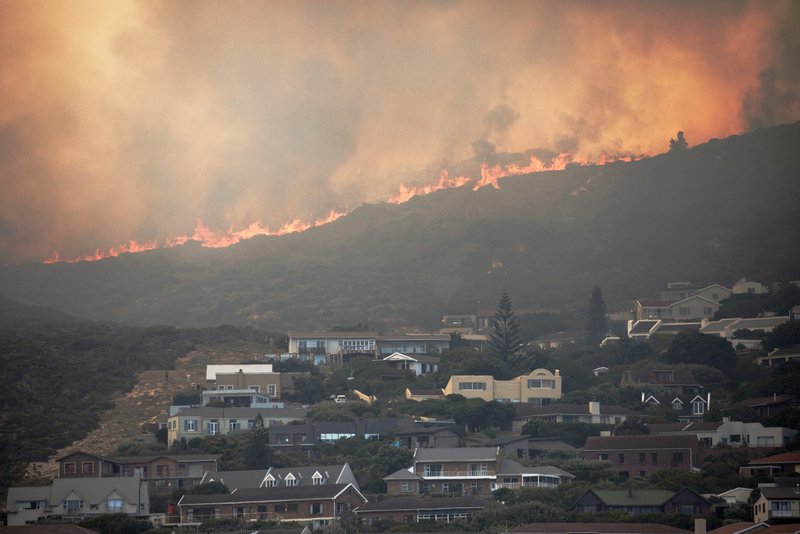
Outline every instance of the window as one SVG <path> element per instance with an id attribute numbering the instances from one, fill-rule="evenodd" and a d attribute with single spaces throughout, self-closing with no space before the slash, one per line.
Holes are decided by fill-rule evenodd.
<path id="1" fill-rule="evenodd" d="M 679 307 L 679 316 L 689 316 L 690 314 L 690 308 L 686 307 Z"/>
<path id="2" fill-rule="evenodd" d="M 555 389 L 555 379 L 527 379 L 527 387 L 530 389 Z"/>
<path id="3" fill-rule="evenodd" d="M 470 490 L 472 494 L 478 494 L 481 492 L 482 486 L 481 482 L 471 482 L 470 485 Z"/>
<path id="4" fill-rule="evenodd" d="M 277 434 L 277 442 L 280 444 L 287 444 L 291 443 L 291 439 L 290 434 L 284 433 L 279 433 L 281 434 Z"/>
<path id="5" fill-rule="evenodd" d="M 218 420 L 214 419 L 207 421 L 207 433 L 210 437 L 218 433 L 219 427 L 219 425 Z"/>
<path id="6" fill-rule="evenodd" d="M 730 443 L 741 443 L 741 435 L 737 434 L 731 434 L 730 437 Z"/>
<path id="7" fill-rule="evenodd" d="M 241 423 L 236 419 L 231 419 L 229 422 L 229 429 L 231 432 L 240 430 L 241 428 Z"/>
<path id="8" fill-rule="evenodd" d="M 443 483 L 442 484 L 442 493 L 449 493 L 450 491 L 449 483 L 445 483 L 447 482 Z"/>
<path id="9" fill-rule="evenodd" d="M 658 453 L 656 452 L 652 452 L 651 455 L 651 463 L 655 465 L 656 464 L 658 464 Z"/>
<path id="10" fill-rule="evenodd" d="M 488 474 L 488 468 L 487 464 L 469 464 L 468 469 L 468 476 L 484 476 Z"/>
<path id="11" fill-rule="evenodd" d="M 716 301 L 720 300 L 719 299 L 719 294 L 717 292 L 713 292 L 712 295 L 712 299 Z"/>
<path id="12" fill-rule="evenodd" d="M 289 503 L 287 506 L 287 512 L 296 512 L 298 511 L 298 507 L 297 503 Z"/>
<path id="13" fill-rule="evenodd" d="M 407 481 L 402 481 L 400 484 L 400 492 L 403 493 L 408 493 L 411 491 L 410 488 L 410 483 Z"/>
<path id="14" fill-rule="evenodd" d="M 459 382 L 459 390 L 486 390 L 487 388 L 485 382 Z"/>
<path id="15" fill-rule="evenodd" d="M 423 470 L 423 476 L 426 477 L 442 476 L 442 464 L 425 464 Z"/>
<path id="16" fill-rule="evenodd" d="M 322 485 L 323 483 L 323 478 L 321 474 L 317 472 L 316 471 L 312 477 L 312 484 L 315 485 Z"/>
<path id="17" fill-rule="evenodd" d="M 90 461 L 85 461 L 81 463 L 81 470 L 82 474 L 93 474 L 94 472 L 94 463 Z"/>
<path id="18" fill-rule="evenodd" d="M 249 430 L 253 430 L 255 427 L 255 420 L 253 419 L 248 419 L 247 424 L 248 431 Z"/>
<path id="19" fill-rule="evenodd" d="M 712 308 L 710 307 L 704 307 L 703 310 L 703 315 L 706 317 L 710 317 L 712 314 Z"/>
<path id="20" fill-rule="evenodd" d="M 77 513 L 83 506 L 83 500 L 65 500 L 63 505 L 67 513 Z"/>
<path id="21" fill-rule="evenodd" d="M 624 453 L 618 453 L 618 463 L 623 464 L 625 461 Z"/>
<path id="22" fill-rule="evenodd" d="M 197 432 L 197 420 L 195 419 L 186 419 L 188 420 L 184 420 L 184 431 L 187 432 Z"/>
<path id="23" fill-rule="evenodd" d="M 275 504 L 274 507 L 274 512 L 278 513 L 278 512 L 282 513 L 286 511 L 286 508 L 284 504 Z"/>
<path id="24" fill-rule="evenodd" d="M 683 463 L 684 459 L 683 452 L 673 452 L 672 455 L 671 459 L 671 463 L 674 465 L 679 465 Z"/>
<path id="25" fill-rule="evenodd" d="M 683 408 L 683 404 L 680 400 L 676 399 L 672 404 L 672 408 L 675 410 L 680 410 Z"/>
<path id="26" fill-rule="evenodd" d="M 309 510 L 310 514 L 313 515 L 317 515 L 321 514 L 322 510 L 322 504 L 320 503 L 310 503 Z"/>
<path id="27" fill-rule="evenodd" d="M 272 475 L 270 475 L 266 478 L 265 482 L 265 486 L 268 487 L 275 487 L 277 486 L 277 482 Z"/>
<path id="28" fill-rule="evenodd" d="M 646 464 L 646 453 L 642 452 L 643 453 L 639 453 L 639 463 L 642 465 Z"/>
<path id="29" fill-rule="evenodd" d="M 702 400 L 697 400 L 692 403 L 693 413 L 695 415 L 701 415 L 705 413 L 705 404 Z"/>
<path id="30" fill-rule="evenodd" d="M 256 385 L 252 385 L 247 388 L 251 391 L 258 392 L 260 392 L 260 386 Z"/>
<path id="31" fill-rule="evenodd" d="M 603 461 L 607 461 L 609 458 L 608 454 L 606 453 L 599 453 L 597 459 Z"/>
<path id="32" fill-rule="evenodd" d="M 288 474 L 285 480 L 285 485 L 288 486 L 295 486 L 297 485 L 297 481 L 295 477 L 290 473 L 291 474 Z"/>
<path id="33" fill-rule="evenodd" d="M 267 387 L 267 395 L 270 397 L 275 397 L 276 395 L 276 385 L 274 384 L 269 384 Z"/>
<path id="34" fill-rule="evenodd" d="M 245 516 L 245 508 L 242 506 L 236 506 L 238 507 L 234 507 L 234 517 L 240 518 Z"/>
<path id="35" fill-rule="evenodd" d="M 67 474 L 76 474 L 76 463 L 74 462 L 65 462 L 63 465 L 64 473 Z"/>
<path id="36" fill-rule="evenodd" d="M 109 513 L 113 513 L 122 512 L 123 508 L 123 499 L 107 499 L 106 504 L 107 509 Z"/>

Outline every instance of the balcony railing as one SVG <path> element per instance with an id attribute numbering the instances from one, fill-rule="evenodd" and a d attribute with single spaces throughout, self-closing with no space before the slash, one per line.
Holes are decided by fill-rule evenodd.
<path id="1" fill-rule="evenodd" d="M 496 484 L 496 489 L 505 488 L 509 489 L 532 488 L 554 488 L 558 487 L 559 483 L 550 481 L 526 481 L 521 483 L 519 482 L 508 483 L 498 482 Z"/>
<path id="2" fill-rule="evenodd" d="M 430 478 L 443 478 L 466 477 L 496 477 L 496 471 L 492 469 L 475 469 L 473 470 L 447 470 L 423 471 L 422 476 L 427 479 Z"/>

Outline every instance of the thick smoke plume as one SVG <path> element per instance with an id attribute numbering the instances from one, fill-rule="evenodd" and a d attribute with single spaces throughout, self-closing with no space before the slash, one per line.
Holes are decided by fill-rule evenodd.
<path id="1" fill-rule="evenodd" d="M 800 5 L 794 1 L 647 2 L 331 1 L 27 1 L 0 2 L 0 263 L 78 256 L 131 241 L 159 243 L 192 233 L 199 223 L 218 232 L 260 223 L 273 229 L 296 218 L 313 221 L 331 212 L 390 197 L 401 184 L 434 184 L 442 171 L 465 160 L 541 149 L 591 160 L 618 153 L 658 153 L 666 151 L 670 136 L 683 129 L 692 144 L 758 127 L 800 119 L 798 62 Z"/>

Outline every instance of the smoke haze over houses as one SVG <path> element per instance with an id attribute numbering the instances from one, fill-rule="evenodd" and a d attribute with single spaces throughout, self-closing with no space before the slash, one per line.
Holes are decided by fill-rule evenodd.
<path id="1" fill-rule="evenodd" d="M 79 256 L 132 241 L 164 243 L 206 228 L 221 233 L 258 224 L 275 230 L 297 218 L 313 222 L 368 202 L 385 201 L 404 187 L 435 184 L 443 172 L 466 160 L 490 160 L 497 154 L 548 151 L 594 161 L 606 156 L 662 153 L 679 129 L 692 145 L 755 128 L 800 120 L 800 4 L 793 1 L 758 2 L 505 2 L 415 1 L 181 2 L 25 1 L 0 2 L 0 260 L 1 264 Z"/>

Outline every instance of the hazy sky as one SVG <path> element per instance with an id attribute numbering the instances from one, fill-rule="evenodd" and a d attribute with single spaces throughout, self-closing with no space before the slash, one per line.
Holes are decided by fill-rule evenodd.
<path id="1" fill-rule="evenodd" d="M 154 1 L 3 0 L 0 4 L 0 264 L 44 260 L 57 251 L 65 259 L 133 241 L 164 241 L 193 233 L 199 219 L 214 233 L 259 223 L 275 228 L 296 217 L 312 221 L 334 210 L 351 209 L 366 201 L 382 201 L 406 185 L 434 184 L 440 172 L 476 155 L 546 149 L 594 160 L 605 154 L 663 152 L 678 129 L 694 144 L 764 126 L 800 120 L 800 2 L 794 1 L 506 2 L 484 1 Z"/>

